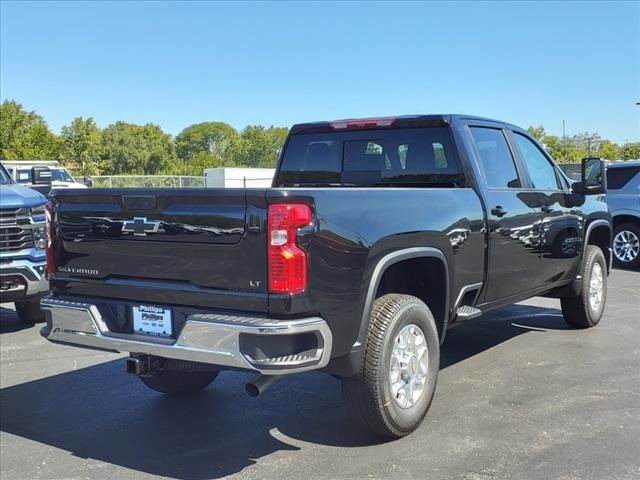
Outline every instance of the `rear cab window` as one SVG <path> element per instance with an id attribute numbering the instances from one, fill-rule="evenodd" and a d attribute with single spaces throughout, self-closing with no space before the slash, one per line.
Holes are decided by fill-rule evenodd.
<path id="1" fill-rule="evenodd" d="M 464 183 L 450 129 L 446 127 L 428 127 L 424 128 L 394 128 L 371 130 L 351 130 L 292 135 L 289 139 L 279 167 L 278 177 L 275 183 L 277 187 L 330 186 L 458 186 Z"/>

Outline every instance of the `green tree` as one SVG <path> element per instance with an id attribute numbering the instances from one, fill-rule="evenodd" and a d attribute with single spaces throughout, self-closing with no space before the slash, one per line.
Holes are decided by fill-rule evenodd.
<path id="1" fill-rule="evenodd" d="M 189 161 L 196 154 L 202 152 L 207 152 L 213 157 L 224 159 L 228 145 L 233 139 L 238 137 L 238 133 L 234 128 L 227 124 L 222 122 L 203 122 L 186 127 L 183 131 L 178 134 L 175 140 L 176 146 L 176 152 L 179 158 L 184 161 Z"/>
<path id="2" fill-rule="evenodd" d="M 583 150 L 586 152 L 585 156 L 593 156 L 599 149 L 602 140 L 598 133 L 593 133 L 583 132 L 585 133 L 580 133 L 571 137 L 570 142 L 573 147 Z"/>
<path id="3" fill-rule="evenodd" d="M 275 166 L 279 155 L 283 147 L 288 131 L 286 128 L 272 126 L 267 128 L 263 126 L 258 125 L 256 126 L 247 126 L 241 133 L 240 137 L 236 140 L 230 143 L 228 150 L 233 163 L 238 166 L 271 168 Z"/>
<path id="4" fill-rule="evenodd" d="M 620 158 L 620 148 L 614 143 L 608 140 L 602 140 L 600 143 L 599 148 L 595 154 L 595 156 L 609 160 L 615 160 Z"/>
<path id="5" fill-rule="evenodd" d="M 556 162 L 564 163 L 564 151 L 561 139 L 556 136 L 550 135 L 545 135 L 543 144 L 546 150 Z"/>
<path id="6" fill-rule="evenodd" d="M 634 143 L 628 143 L 622 146 L 620 150 L 620 157 L 625 160 L 634 159 L 640 159 L 640 142 L 636 142 Z"/>
<path id="7" fill-rule="evenodd" d="M 101 133 L 91 116 L 85 120 L 81 117 L 77 117 L 68 125 L 62 128 L 60 137 L 61 151 L 61 159 L 68 163 L 73 164 L 76 170 L 83 175 L 91 175 L 99 172 L 99 168 L 101 149 Z"/>
<path id="8" fill-rule="evenodd" d="M 4 100 L 0 106 L 0 159 L 9 160 L 34 159 L 52 159 L 57 158 L 58 146 L 55 135 L 49 129 L 43 118 L 34 112 L 28 112 L 18 103 L 12 100 Z"/>
<path id="9" fill-rule="evenodd" d="M 266 134 L 272 143 L 273 147 L 276 152 L 276 162 L 284 146 L 284 144 L 288 135 L 289 131 L 288 127 L 278 127 L 272 126 L 266 129 Z"/>
<path id="10" fill-rule="evenodd" d="M 211 154 L 212 153 L 202 151 L 194 154 L 189 160 L 187 165 L 186 174 L 190 175 L 201 176 L 204 174 L 204 170 L 208 168 L 215 168 L 227 166 L 232 166 L 230 162 L 226 162 L 223 157 Z"/>
<path id="11" fill-rule="evenodd" d="M 530 126 L 527 130 L 537 141 L 542 143 L 545 139 L 546 134 L 543 126 L 539 126 L 537 127 Z"/>
<path id="12" fill-rule="evenodd" d="M 173 139 L 158 126 L 153 124 L 140 125 L 118 122 L 104 129 L 102 133 L 102 157 L 104 164 L 105 173 L 112 174 L 143 174 L 150 175 L 163 173 L 174 168 L 177 161 Z"/>

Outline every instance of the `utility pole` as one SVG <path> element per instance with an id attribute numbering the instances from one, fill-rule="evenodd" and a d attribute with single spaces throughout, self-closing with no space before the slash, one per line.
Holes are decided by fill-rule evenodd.
<path id="1" fill-rule="evenodd" d="M 565 121 L 564 118 L 562 122 L 563 140 L 563 160 L 566 164 L 567 162 L 566 141 Z"/>

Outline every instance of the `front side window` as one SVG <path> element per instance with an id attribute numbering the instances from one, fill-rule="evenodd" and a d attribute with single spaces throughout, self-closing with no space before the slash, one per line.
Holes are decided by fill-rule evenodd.
<path id="1" fill-rule="evenodd" d="M 409 145 L 407 144 L 403 144 L 398 146 L 398 152 L 397 152 L 401 168 L 404 170 L 406 167 L 406 159 L 408 151 Z"/>
<path id="2" fill-rule="evenodd" d="M 515 165 L 514 161 L 503 133 L 500 129 L 481 127 L 471 127 L 470 129 L 476 144 L 480 158 L 480 164 L 485 180 L 486 185 L 491 188 L 521 188 L 521 183 Z"/>
<path id="3" fill-rule="evenodd" d="M 518 133 L 513 134 L 515 146 L 527 168 L 534 188 L 544 190 L 558 190 L 559 187 L 555 169 L 546 157 L 536 145 L 528 138 Z"/>
<path id="4" fill-rule="evenodd" d="M 353 172 L 360 171 L 366 172 L 369 171 L 377 171 L 386 170 L 392 168 L 389 162 L 380 141 L 364 140 L 357 140 L 355 141 L 348 141 L 344 142 L 343 164 L 343 171 Z"/>
<path id="5" fill-rule="evenodd" d="M 442 144 L 436 142 L 432 145 L 433 147 L 435 163 L 438 168 L 447 168 L 448 165 L 444 148 Z"/>

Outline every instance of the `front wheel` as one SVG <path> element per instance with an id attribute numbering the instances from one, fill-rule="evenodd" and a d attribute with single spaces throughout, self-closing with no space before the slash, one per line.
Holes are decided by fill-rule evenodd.
<path id="1" fill-rule="evenodd" d="M 571 326 L 582 329 L 592 327 L 598 324 L 602 317 L 606 301 L 607 291 L 607 269 L 605 257 L 600 248 L 594 245 L 588 245 L 585 254 L 584 265 L 581 272 L 583 280 L 581 292 L 577 297 L 561 298 L 561 306 L 564 319 Z"/>
<path id="2" fill-rule="evenodd" d="M 434 318 L 428 307 L 419 299 L 410 295 L 388 294 L 375 300 L 371 316 L 362 365 L 357 376 L 342 379 L 343 394 L 348 407 L 366 428 L 380 435 L 396 438 L 405 436 L 414 431 L 422 422 L 431 403 L 434 394 L 439 367 L 439 336 Z"/>

